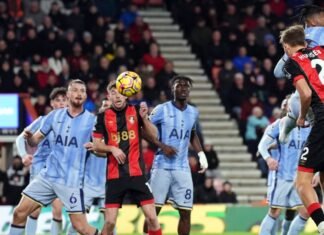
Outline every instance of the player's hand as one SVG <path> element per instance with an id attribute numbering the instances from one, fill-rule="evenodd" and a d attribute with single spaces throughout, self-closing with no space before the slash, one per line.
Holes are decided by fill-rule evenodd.
<path id="1" fill-rule="evenodd" d="M 201 174 L 204 173 L 208 168 L 208 163 L 205 153 L 202 151 L 201 151 L 198 153 L 199 161 L 201 169 L 201 170 L 197 172 Z"/>
<path id="2" fill-rule="evenodd" d="M 303 118 L 299 116 L 296 122 L 296 125 L 299 127 L 305 127 L 305 118 Z"/>
<path id="3" fill-rule="evenodd" d="M 94 152 L 95 151 L 94 144 L 92 142 L 88 142 L 84 144 L 84 147 L 89 151 Z"/>
<path id="4" fill-rule="evenodd" d="M 162 144 L 161 149 L 165 156 L 170 157 L 174 157 L 177 153 L 177 149 L 171 146 L 164 144 Z"/>
<path id="5" fill-rule="evenodd" d="M 315 187 L 319 185 L 320 183 L 320 173 L 319 175 L 318 173 L 314 175 L 312 181 L 312 187 Z"/>
<path id="6" fill-rule="evenodd" d="M 112 155 L 114 156 L 118 163 L 119 164 L 124 164 L 126 160 L 126 156 L 122 150 L 116 147 L 113 147 L 111 150 Z"/>
<path id="7" fill-rule="evenodd" d="M 25 139 L 28 139 L 32 137 L 33 135 L 33 134 L 30 130 L 26 129 L 24 129 L 23 136 Z"/>
<path id="8" fill-rule="evenodd" d="M 140 115 L 143 119 L 146 118 L 147 118 L 148 112 L 148 107 L 146 102 L 142 102 L 140 103 L 140 107 L 139 111 Z"/>
<path id="9" fill-rule="evenodd" d="M 30 166 L 32 164 L 33 156 L 30 154 L 26 154 L 26 155 L 22 157 L 22 162 L 24 165 L 25 166 Z"/>
<path id="10" fill-rule="evenodd" d="M 268 157 L 266 160 L 267 164 L 269 168 L 269 170 L 277 170 L 278 168 L 278 161 L 272 158 L 273 157 Z"/>

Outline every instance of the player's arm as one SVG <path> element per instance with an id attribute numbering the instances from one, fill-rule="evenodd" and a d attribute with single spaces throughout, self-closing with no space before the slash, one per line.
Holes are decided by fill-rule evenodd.
<path id="1" fill-rule="evenodd" d="M 104 122 L 105 112 L 101 113 L 100 112 L 97 116 L 96 123 L 94 127 L 93 136 L 93 145 L 92 145 L 87 148 L 89 152 L 90 151 L 107 154 L 110 153 L 113 155 L 119 164 L 123 164 L 126 160 L 126 156 L 122 150 L 117 147 L 109 145 L 106 145 L 104 141 L 101 141 L 103 140 L 106 133 L 105 125 Z"/>
<path id="2" fill-rule="evenodd" d="M 279 79 L 280 78 L 284 78 L 285 76 L 284 70 L 283 70 L 286 60 L 287 62 L 288 56 L 285 54 L 277 63 L 274 69 L 274 76 Z"/>
<path id="3" fill-rule="evenodd" d="M 29 145 L 33 147 L 36 147 L 45 137 L 45 136 L 40 130 L 38 131 L 34 134 L 30 131 L 28 130 L 24 130 L 24 137 Z"/>
<path id="4" fill-rule="evenodd" d="M 32 162 L 33 157 L 32 154 L 28 154 L 26 150 L 26 141 L 24 137 L 24 132 L 22 132 L 16 139 L 16 143 L 18 154 L 22 157 L 22 161 L 25 166 L 29 166 Z"/>
<path id="5" fill-rule="evenodd" d="M 158 137 L 158 131 L 155 125 L 153 124 L 156 124 L 162 121 L 162 110 L 161 106 L 157 106 L 152 112 L 149 118 L 147 114 L 148 110 L 146 103 L 142 102 L 140 106 L 139 112 L 143 127 L 143 138 L 150 142 L 159 148 L 160 148 L 164 155 L 168 157 L 172 157 L 176 156 L 177 150 L 173 147 L 165 144 L 160 141 Z"/>
<path id="6" fill-rule="evenodd" d="M 297 125 L 300 126 L 304 126 L 307 113 L 309 109 L 311 102 L 312 91 L 304 78 L 300 79 L 295 82 L 296 88 L 297 89 L 300 96 L 300 100 L 301 108 L 299 116 L 297 121 Z"/>
<path id="7" fill-rule="evenodd" d="M 199 172 L 199 173 L 203 173 L 207 170 L 208 166 L 208 162 L 205 154 L 203 150 L 198 136 L 195 129 L 191 131 L 191 139 L 190 141 L 192 146 L 197 153 L 199 158 L 199 161 L 201 169 Z"/>
<path id="8" fill-rule="evenodd" d="M 274 143 L 275 139 L 271 136 L 268 134 L 269 130 L 270 127 L 271 129 L 271 126 L 269 126 L 264 133 L 260 141 L 258 146 L 258 150 L 261 155 L 266 162 L 270 170 L 277 170 L 278 166 L 278 162 L 273 158 L 272 157 L 269 151 L 269 147 Z"/>

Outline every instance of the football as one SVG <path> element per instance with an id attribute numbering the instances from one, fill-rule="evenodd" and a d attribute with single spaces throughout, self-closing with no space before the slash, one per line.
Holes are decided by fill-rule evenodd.
<path id="1" fill-rule="evenodd" d="M 127 71 L 118 75 L 117 79 L 116 80 L 116 87 L 118 92 L 123 95 L 129 97 L 134 95 L 140 91 L 142 86 L 142 81 L 139 75 L 136 73 L 132 71 Z"/>

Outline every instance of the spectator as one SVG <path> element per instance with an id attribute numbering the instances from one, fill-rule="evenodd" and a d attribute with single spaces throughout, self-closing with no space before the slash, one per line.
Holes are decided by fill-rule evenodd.
<path id="1" fill-rule="evenodd" d="M 259 46 L 256 42 L 256 37 L 254 33 L 252 32 L 248 32 L 246 36 L 246 41 L 244 45 L 247 50 L 247 54 L 251 56 L 255 60 L 259 59 L 263 57 L 264 57 L 263 52 L 265 50 L 264 46 Z"/>
<path id="2" fill-rule="evenodd" d="M 154 105 L 158 104 L 159 94 L 159 90 L 156 85 L 156 81 L 155 81 L 154 77 L 149 77 L 145 82 L 145 84 L 143 88 L 143 92 L 144 98 L 149 104 L 150 106 L 152 105 L 156 106 Z"/>
<path id="3" fill-rule="evenodd" d="M 202 18 L 200 18 L 197 23 L 197 24 L 193 29 L 191 32 L 190 41 L 192 45 L 193 51 L 201 58 L 206 58 L 207 52 L 207 48 L 211 41 L 212 36 L 212 32 L 211 31 L 206 25 L 206 23 L 204 19 Z"/>
<path id="4" fill-rule="evenodd" d="M 137 6 L 133 4 L 130 4 L 126 10 L 121 14 L 120 19 L 123 23 L 124 24 L 126 29 L 128 29 L 135 21 L 138 15 L 137 8 Z"/>
<path id="5" fill-rule="evenodd" d="M 216 80 L 216 86 L 223 104 L 224 104 L 225 108 L 227 112 L 230 112 L 230 98 L 229 100 L 230 94 L 229 96 L 234 81 L 234 77 L 237 71 L 236 70 L 233 65 L 233 64 L 230 60 L 226 60 L 224 64 L 224 66 L 220 71 L 218 76 L 218 80 Z"/>
<path id="6" fill-rule="evenodd" d="M 38 87 L 38 83 L 36 78 L 36 74 L 35 73 L 31 68 L 30 62 L 26 60 L 27 61 L 23 61 L 22 64 L 21 68 L 18 73 L 19 77 L 21 77 L 23 81 L 25 81 L 27 84 L 28 93 L 34 96 L 36 95 L 35 92 L 36 91 Z"/>
<path id="7" fill-rule="evenodd" d="M 233 4 L 227 4 L 227 8 L 225 14 L 223 15 L 223 19 L 225 26 L 230 27 L 228 28 L 232 29 L 236 28 L 240 21 L 240 16 L 237 11 L 236 6 Z"/>
<path id="8" fill-rule="evenodd" d="M 82 47 L 83 51 L 86 56 L 90 56 L 94 49 L 94 45 L 93 38 L 91 33 L 87 31 L 85 31 L 84 33 L 83 31 L 82 42 Z"/>
<path id="9" fill-rule="evenodd" d="M 105 37 L 105 33 L 111 28 L 106 24 L 104 17 L 99 15 L 98 15 L 96 19 L 96 24 L 92 26 L 91 30 L 91 34 L 93 35 L 94 42 L 97 43 L 104 41 Z"/>
<path id="10" fill-rule="evenodd" d="M 144 32 L 143 30 L 143 38 L 137 45 L 136 43 L 135 52 L 135 58 L 137 63 L 143 56 L 145 54 L 149 53 L 150 47 L 151 44 L 155 42 L 155 41 L 152 36 L 151 32 L 149 30 L 145 30 Z"/>
<path id="11" fill-rule="evenodd" d="M 42 11 L 40 7 L 39 2 L 38 0 L 31 0 L 29 4 L 29 8 L 26 13 L 26 16 L 24 17 L 32 18 L 36 25 L 37 26 L 41 25 L 41 24 L 43 21 L 43 19 L 45 16 L 44 12 Z"/>
<path id="12" fill-rule="evenodd" d="M 55 1 L 53 2 L 52 2 L 49 13 L 49 15 L 51 18 L 54 25 L 60 29 L 64 29 L 65 28 L 64 21 L 65 21 L 65 17 L 61 12 L 61 7 L 59 3 Z"/>
<path id="13" fill-rule="evenodd" d="M 0 43 L 0 63 L 3 59 L 10 60 L 13 58 L 17 58 L 20 56 L 19 53 L 20 47 L 20 43 L 17 39 L 16 34 L 14 30 L 8 30 L 6 34 L 6 44 L 8 45 L 3 44 L 4 41 Z"/>
<path id="14" fill-rule="evenodd" d="M 22 55 L 24 59 L 28 59 L 35 54 L 40 54 L 42 49 L 41 46 L 42 44 L 40 40 L 38 39 L 36 31 L 34 28 L 30 28 L 29 30 L 28 28 L 27 34 L 26 41 L 25 39 L 22 43 L 22 47 L 20 48 L 23 48 L 22 53 Z"/>
<path id="15" fill-rule="evenodd" d="M 213 179 L 208 177 L 205 180 L 203 185 L 199 185 L 195 190 L 195 195 L 194 202 L 197 203 L 217 203 L 220 201 L 216 191 L 213 187 Z"/>
<path id="16" fill-rule="evenodd" d="M 232 117 L 239 119 L 241 116 L 241 106 L 243 101 L 247 94 L 244 84 L 244 78 L 242 73 L 236 73 L 234 76 L 234 82 L 232 87 L 231 88 L 229 93 L 232 95 L 229 98 L 228 96 L 229 100 L 230 108 Z"/>
<path id="17" fill-rule="evenodd" d="M 73 55 L 72 54 L 72 49 L 74 45 L 76 42 L 76 35 L 74 30 L 72 29 L 70 29 L 66 31 L 65 36 L 62 41 L 62 45 L 61 46 L 63 54 L 65 57 Z"/>
<path id="18" fill-rule="evenodd" d="M 8 186 L 5 193 L 4 191 L 4 196 L 6 200 L 6 204 L 15 206 L 19 203 L 23 189 L 24 189 L 28 182 L 27 181 L 28 169 L 24 168 L 21 157 L 17 156 L 14 156 L 12 164 L 7 171 L 8 184 Z"/>
<path id="19" fill-rule="evenodd" d="M 10 88 L 10 91 L 13 93 L 26 93 L 28 90 L 26 82 L 18 75 L 14 75 L 13 82 L 13 87 Z"/>
<path id="20" fill-rule="evenodd" d="M 80 68 L 81 59 L 82 60 L 86 60 L 86 58 L 83 53 L 82 47 L 81 47 L 80 43 L 77 42 L 73 44 L 72 55 L 68 56 L 67 60 L 70 66 L 70 69 L 72 73 L 73 73 L 77 72 Z"/>
<path id="21" fill-rule="evenodd" d="M 9 62 L 10 61 L 4 61 L 1 66 L 0 75 L 1 81 L 1 85 L 3 90 L 1 91 L 6 92 L 11 92 L 11 88 L 13 87 L 13 81 L 14 75 L 13 70 Z"/>
<path id="22" fill-rule="evenodd" d="M 220 194 L 219 196 L 221 204 L 222 203 L 236 203 L 238 202 L 236 196 L 235 192 L 232 191 L 232 185 L 229 181 L 225 181 L 223 184 L 223 190 Z"/>
<path id="23" fill-rule="evenodd" d="M 132 70 L 132 62 L 126 54 L 125 48 L 122 46 L 118 46 L 116 50 L 115 58 L 111 61 L 111 67 L 112 71 L 116 72 L 120 66 L 125 66 L 128 70 Z"/>
<path id="24" fill-rule="evenodd" d="M 105 33 L 105 38 L 103 46 L 104 50 L 104 54 L 107 54 L 107 56 L 113 57 L 114 54 L 117 47 L 117 45 L 115 41 L 114 35 L 114 31 L 111 30 L 107 30 Z"/>
<path id="25" fill-rule="evenodd" d="M 68 28 L 74 29 L 78 34 L 82 32 L 84 29 L 84 18 L 80 11 L 80 8 L 76 5 L 74 5 L 71 10 L 71 14 L 66 16 L 65 19 L 65 26 Z"/>
<path id="26" fill-rule="evenodd" d="M 262 108 L 261 108 L 257 106 L 252 109 L 252 114 L 248 117 L 245 135 L 245 140 L 248 147 L 248 151 L 252 154 L 252 160 L 256 161 L 256 155 L 258 142 L 259 142 L 266 127 L 269 123 L 269 121 L 263 114 Z"/>
<path id="27" fill-rule="evenodd" d="M 126 32 L 125 26 L 124 25 L 122 21 L 118 21 L 115 30 L 114 28 L 115 41 L 116 41 L 118 45 L 122 45 L 124 42 L 124 36 Z"/>
<path id="28" fill-rule="evenodd" d="M 60 49 L 56 49 L 53 56 L 48 59 L 49 66 L 54 72 L 56 76 L 59 76 L 61 73 L 63 69 L 64 68 L 62 67 L 67 65 L 67 61 L 66 60 L 63 56 L 62 51 Z"/>
<path id="29" fill-rule="evenodd" d="M 37 97 L 36 102 L 34 105 L 34 107 L 36 111 L 39 116 L 45 115 L 46 112 L 45 112 L 47 105 L 47 96 L 43 93 L 38 93 Z"/>
<path id="30" fill-rule="evenodd" d="M 80 67 L 79 71 L 78 71 L 72 76 L 75 78 L 77 78 L 85 82 L 86 83 L 92 81 L 93 77 L 94 79 L 94 74 L 91 69 L 90 66 L 89 61 L 86 59 L 82 59 L 80 62 Z"/>
<path id="31" fill-rule="evenodd" d="M 215 178 L 221 178 L 221 173 L 218 168 L 219 166 L 219 161 L 217 153 L 214 149 L 212 144 L 206 143 L 205 143 L 204 147 L 204 151 L 206 155 L 208 163 L 208 168 L 205 174 L 206 174 L 206 177 Z"/>
<path id="32" fill-rule="evenodd" d="M 163 69 L 155 76 L 156 81 L 156 85 L 159 89 L 164 91 L 167 92 L 169 98 L 171 96 L 170 91 L 170 86 L 169 84 L 171 80 L 176 74 L 174 70 L 174 66 L 172 61 L 168 60 L 165 64 Z"/>
<path id="33" fill-rule="evenodd" d="M 222 41 L 222 34 L 220 30 L 215 30 L 212 35 L 212 42 L 208 49 L 208 54 L 210 58 L 209 59 L 208 64 L 210 65 L 213 63 L 218 66 L 224 65 L 223 64 L 224 60 L 229 57 L 229 50 L 227 46 L 227 44 Z"/>
<path id="34" fill-rule="evenodd" d="M 100 59 L 98 68 L 95 71 L 95 76 L 98 80 L 101 85 L 102 85 L 106 82 L 108 77 L 112 72 L 111 67 L 110 69 L 110 64 L 109 60 L 105 57 L 101 57 Z"/>
<path id="35" fill-rule="evenodd" d="M 259 46 L 263 46 L 264 44 L 264 39 L 265 35 L 269 34 L 270 32 L 266 25 L 266 18 L 263 16 L 259 16 L 257 19 L 257 26 L 253 31 L 256 37 L 256 42 Z"/>
<path id="36" fill-rule="evenodd" d="M 235 69 L 239 71 L 239 72 L 243 72 L 245 63 L 246 64 L 253 64 L 252 58 L 251 57 L 247 55 L 247 49 L 243 46 L 241 46 L 238 51 L 238 56 L 237 56 L 233 58 L 233 62 Z"/>
<path id="37" fill-rule="evenodd" d="M 135 44 L 137 44 L 142 40 L 143 32 L 147 30 L 149 30 L 149 28 L 148 24 L 144 22 L 142 17 L 141 16 L 137 16 L 134 23 L 131 26 L 129 32 L 131 41 Z"/>
<path id="38" fill-rule="evenodd" d="M 268 96 L 264 106 L 264 111 L 266 116 L 269 118 L 272 116 L 273 112 L 273 110 L 277 107 L 279 107 L 278 97 L 273 93 L 270 93 Z"/>
<path id="39" fill-rule="evenodd" d="M 164 57 L 162 57 L 159 50 L 159 46 L 156 43 L 152 43 L 150 46 L 150 51 L 149 53 L 144 55 L 143 58 L 143 60 L 144 64 L 148 65 L 152 65 L 154 70 L 155 74 L 158 74 L 163 68 L 165 64 L 165 60 Z"/>
<path id="40" fill-rule="evenodd" d="M 40 89 L 44 89 L 47 84 L 47 80 L 48 80 L 50 75 L 54 75 L 55 77 L 55 73 L 54 72 L 50 67 L 47 59 L 43 59 L 41 63 L 41 67 L 39 71 L 36 73 L 37 83 L 38 81 L 38 86 Z"/>
<path id="41" fill-rule="evenodd" d="M 89 3 L 85 10 L 84 11 L 82 10 L 80 11 L 84 12 L 84 27 L 86 31 L 91 31 L 94 25 L 96 24 L 97 18 L 99 15 L 98 9 L 96 5 L 93 4 L 88 1 Z"/>

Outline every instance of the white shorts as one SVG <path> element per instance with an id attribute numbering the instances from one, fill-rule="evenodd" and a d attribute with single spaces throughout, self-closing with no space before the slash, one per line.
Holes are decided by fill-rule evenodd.
<path id="1" fill-rule="evenodd" d="M 281 208 L 292 209 L 297 207 L 301 207 L 303 204 L 298 194 L 293 181 L 289 181 L 278 179 L 277 179 L 273 181 L 273 182 L 268 188 L 268 198 L 267 196 L 268 202 L 270 207 L 277 208 Z"/>
<path id="2" fill-rule="evenodd" d="M 193 185 L 191 173 L 190 171 L 178 170 L 154 169 L 152 169 L 151 173 L 150 184 L 154 198 L 156 206 L 163 206 L 167 200 L 172 202 L 174 208 L 181 209 L 191 210 L 193 205 Z"/>
<path id="3" fill-rule="evenodd" d="M 33 180 L 24 190 L 22 193 L 25 196 L 38 203 L 42 206 L 46 206 L 52 203 L 53 199 L 59 198 L 62 202 L 68 213 L 85 213 L 84 198 L 83 188 L 78 188 L 68 187 L 64 185 L 60 184 L 53 183 L 47 180 L 40 175 L 37 175 Z"/>
<path id="4" fill-rule="evenodd" d="M 95 200 L 97 200 L 100 211 L 104 211 L 105 209 L 105 186 L 102 187 L 102 188 L 85 185 L 83 189 L 84 193 L 84 202 L 86 210 L 87 211 L 89 211 Z"/>

